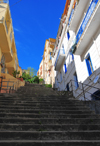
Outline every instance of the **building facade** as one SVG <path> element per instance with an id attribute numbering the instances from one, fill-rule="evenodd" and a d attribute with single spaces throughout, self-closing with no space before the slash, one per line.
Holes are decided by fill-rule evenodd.
<path id="1" fill-rule="evenodd" d="M 97 89 L 92 87 L 94 87 L 100 88 L 99 77 L 100 79 L 100 26 L 99 14 L 100 8 L 100 0 L 67 0 L 66 3 L 63 15 L 62 16 L 57 36 L 56 43 L 53 54 L 53 64 L 55 68 L 56 72 L 55 80 L 55 85 L 58 90 L 73 90 L 73 94 L 77 99 L 84 100 L 84 97 L 82 87 L 84 88 L 85 96 L 85 98 L 90 99 L 91 99 L 91 94 L 98 90 Z"/>
<path id="2" fill-rule="evenodd" d="M 44 79 L 44 61 L 43 58 L 39 66 L 39 70 L 38 70 L 37 74 L 39 77 L 40 78 Z"/>
<path id="3" fill-rule="evenodd" d="M 55 39 L 51 38 L 49 38 L 49 39 L 45 41 L 45 45 L 43 54 L 43 58 L 40 64 L 39 69 L 37 73 L 40 77 L 44 79 L 44 83 L 47 84 L 52 84 L 53 86 L 55 77 L 54 73 L 55 71 L 54 72 L 54 67 L 52 65 L 52 55 L 55 43 Z"/>
<path id="4" fill-rule="evenodd" d="M 18 60 L 16 47 L 15 43 L 13 27 L 12 22 L 8 0 L 2 1 L 4 0 L 0 0 L 0 76 L 4 77 L 5 79 L 9 78 L 9 80 L 14 80 L 13 75 L 13 70 L 15 70 L 20 71 L 20 75 L 22 75 L 22 71 L 20 67 L 19 66 Z"/>

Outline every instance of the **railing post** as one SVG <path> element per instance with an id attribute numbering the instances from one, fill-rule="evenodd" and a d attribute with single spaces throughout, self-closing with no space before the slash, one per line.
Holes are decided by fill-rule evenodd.
<path id="1" fill-rule="evenodd" d="M 82 87 L 84 99 L 85 102 L 85 95 L 83 83 L 82 82 Z"/>
<path id="2" fill-rule="evenodd" d="M 9 81 L 7 83 L 7 88 L 8 90 Z"/>

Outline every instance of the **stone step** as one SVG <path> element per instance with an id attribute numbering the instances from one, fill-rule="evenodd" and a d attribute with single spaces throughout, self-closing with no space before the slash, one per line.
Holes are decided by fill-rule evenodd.
<path id="1" fill-rule="evenodd" d="M 13 117 L 15 118 L 11 117 L 11 118 L 0 117 L 0 123 L 18 123 L 16 124 L 20 123 L 24 123 L 31 124 L 29 123 L 34 124 L 81 124 L 79 123 L 84 124 L 98 124 L 100 123 L 100 119 L 96 118 L 72 118 L 74 119 L 70 118 L 40 118 L 42 119 L 38 118 L 26 118 L 20 117 L 22 118 L 18 117 L 18 118 Z"/>
<path id="2" fill-rule="evenodd" d="M 100 131 L 100 124 L 94 124 L 96 125 L 90 124 L 86 125 L 82 124 L 43 124 L 45 125 L 41 124 L 30 124 L 32 123 L 28 124 L 12 124 L 4 123 L 0 123 L 0 130 L 2 131 L 6 131 L 10 130 L 9 131 L 13 130 L 18 131 L 28 131 L 26 130 L 31 131 L 88 131 L 86 130 L 91 131 L 91 130 L 94 131 Z"/>
<path id="3" fill-rule="evenodd" d="M 62 103 L 58 103 L 54 102 L 56 103 L 52 102 L 48 103 L 42 102 L 43 103 L 39 102 L 29 103 L 23 103 L 25 102 L 21 103 L 22 101 L 18 103 L 19 102 L 15 101 L 11 104 L 10 102 L 11 106 L 13 104 L 24 105 L 22 104 L 27 105 L 31 106 L 31 105 L 35 106 L 39 105 L 44 106 L 49 106 L 47 105 L 52 106 L 66 106 L 64 107 L 69 106 L 85 106 L 84 104 L 74 103 L 76 104 L 72 104 L 64 103 L 66 104 Z M 5 106 L 9 104 L 10 103 L 6 104 L 4 103 Z M 2 103 L 1 105 L 3 105 Z M 86 107 L 87 107 L 87 106 L 86 105 Z"/>
<path id="4" fill-rule="evenodd" d="M 68 104 L 77 103 L 85 103 L 82 101 L 83 102 L 79 101 L 76 100 L 76 102 L 72 101 L 68 101 L 68 99 L 64 100 L 58 100 L 60 99 L 56 100 L 53 99 L 49 100 L 50 99 L 43 100 L 42 98 L 40 99 L 34 98 L 32 99 L 27 97 L 26 99 L 22 98 L 18 99 L 13 99 L 15 98 L 9 99 L 10 98 L 6 99 L 2 98 L 4 99 L 0 99 L 0 102 L 9 102 L 18 101 L 31 102 L 40 102 L 40 103 L 44 102 L 48 103 L 49 102 L 56 102 L 60 103 L 58 102 L 65 103 L 70 103 Z"/>
<path id="5" fill-rule="evenodd" d="M 100 140 L 41 140 L 43 141 L 39 140 L 0 140 L 0 145 L 3 146 L 9 146 L 7 145 L 12 146 L 100 146 Z"/>
<path id="6" fill-rule="evenodd" d="M 55 110 L 49 109 L 51 110 L 47 109 L 49 110 L 41 109 L 13 109 L 7 108 L 9 109 L 1 108 L 0 111 L 1 114 L 3 112 L 12 113 L 10 112 L 15 113 L 35 113 L 33 114 L 37 113 L 35 114 L 39 113 L 43 113 L 47 114 L 45 113 L 51 114 L 49 113 L 54 114 L 89 114 L 93 113 L 93 114 L 96 112 L 92 111 L 83 109 L 85 110 Z"/>
<path id="7" fill-rule="evenodd" d="M 64 111 L 69 110 L 77 110 L 75 111 L 80 110 L 85 111 L 89 110 L 89 107 L 79 107 L 81 108 L 75 107 L 58 107 L 60 106 L 56 107 L 48 107 L 50 106 L 47 107 L 43 106 L 39 106 L 39 105 L 35 107 L 36 106 L 31 106 L 27 105 L 29 106 L 24 105 L 26 106 L 22 105 L 24 106 L 15 105 L 11 106 L 13 105 L 9 105 L 7 106 L 2 105 L 1 104 L 0 109 L 9 109 L 7 110 L 12 109 L 27 109 L 40 110 L 44 109 L 51 110 L 49 109 L 56 110 L 66 110 Z"/>
<path id="8" fill-rule="evenodd" d="M 52 102 L 53 103 L 47 103 L 41 102 L 43 103 L 37 102 L 29 102 L 25 101 L 27 102 L 21 101 L 15 101 L 11 102 L 0 102 L 0 105 L 5 106 L 10 106 L 11 104 L 11 106 L 15 105 L 20 106 L 36 106 L 34 107 L 38 106 L 42 106 L 49 107 L 47 106 L 52 107 L 76 107 L 74 106 L 83 107 L 88 107 L 84 104 L 77 104 L 79 103 L 73 104 L 67 104 L 69 103 L 64 104 L 60 104 L 56 103 L 56 104 Z"/>
<path id="9" fill-rule="evenodd" d="M 67 131 L 69 132 L 65 131 L 0 131 L 0 140 L 7 140 L 5 139 L 9 140 L 7 139 L 14 140 L 12 139 L 17 140 L 27 140 L 25 139 L 30 140 L 51 140 L 53 139 L 60 140 L 58 139 L 63 140 L 100 140 L 100 131 L 95 132 L 93 131 L 89 131 L 83 132 L 85 131 L 77 131 L 79 132 L 75 131 L 76 132 L 72 131 L 74 132 Z"/>
<path id="10" fill-rule="evenodd" d="M 68 104 L 70 103 L 62 104 L 60 104 L 56 103 L 55 105 L 55 102 L 50 103 L 52 102 L 48 103 L 41 102 L 43 103 L 38 102 L 34 102 L 20 101 L 16 101 L 16 100 L 12 102 L 8 101 L 10 102 L 0 102 L 0 105 L 4 105 L 2 106 L 6 105 L 4 106 L 11 105 L 15 105 L 24 106 L 22 105 L 27 106 L 35 106 L 39 105 L 47 107 L 50 106 L 55 106 L 53 107 L 58 106 L 63 107 L 61 106 L 66 107 L 70 107 L 74 106 L 72 107 L 76 106 L 83 107 L 88 107 L 84 105 L 86 104 L 78 104 L 80 103 L 72 104 L 74 103 L 70 104 L 72 103 Z"/>
<path id="11" fill-rule="evenodd" d="M 42 99 L 41 100 L 38 100 L 39 99 L 27 100 L 27 99 L 24 100 L 24 99 L 21 99 L 19 100 L 19 99 L 11 99 L 11 100 L 8 100 L 6 99 L 6 100 L 4 100 L 2 99 L 2 100 L 0 100 L 0 102 L 2 105 L 3 103 L 13 103 L 15 100 L 16 102 L 24 102 L 24 103 L 27 103 L 28 102 L 28 103 L 31 103 L 32 102 L 32 103 L 37 103 L 38 101 L 39 103 L 46 103 L 47 104 L 47 103 L 55 103 L 56 102 L 58 104 L 62 103 L 62 104 L 85 104 L 81 102 L 76 101 L 76 102 L 69 102 L 70 101 L 64 100 L 64 101 L 60 101 L 60 100 L 42 100 Z M 59 102 L 61 102 L 59 103 Z"/>
<path id="12" fill-rule="evenodd" d="M 13 117 L 17 117 L 32 118 L 100 118 L 100 115 L 92 114 L 52 114 L 54 113 L 50 114 L 42 114 L 40 111 L 38 114 L 30 113 L 5 113 L 7 112 L 1 113 L 0 111 L 0 117 L 8 117 L 6 118 L 10 117 L 9 118 Z"/>

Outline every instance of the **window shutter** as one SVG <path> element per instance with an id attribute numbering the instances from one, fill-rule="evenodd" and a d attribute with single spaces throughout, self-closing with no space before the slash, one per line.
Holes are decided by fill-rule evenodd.
<path id="1" fill-rule="evenodd" d="M 72 60 L 74 60 L 74 55 L 72 53 Z"/>
<path id="2" fill-rule="evenodd" d="M 67 69 L 66 64 L 64 64 L 65 72 L 66 75 Z"/>
<path id="3" fill-rule="evenodd" d="M 68 41 L 70 39 L 70 35 L 68 30 L 67 33 Z"/>
<path id="4" fill-rule="evenodd" d="M 90 64 L 88 59 L 84 59 L 86 60 L 86 64 L 89 76 L 92 74 L 91 67 L 90 69 Z"/>

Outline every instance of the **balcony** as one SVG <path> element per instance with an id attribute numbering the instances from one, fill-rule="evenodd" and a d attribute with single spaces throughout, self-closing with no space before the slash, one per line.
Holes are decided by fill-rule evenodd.
<path id="1" fill-rule="evenodd" d="M 7 63 L 6 64 L 6 68 L 7 68 L 10 75 L 12 75 L 13 70 L 16 70 L 16 62 L 15 61 L 16 55 L 17 54 L 13 53 L 13 58 L 11 62 Z"/>
<path id="2" fill-rule="evenodd" d="M 71 12 L 69 19 L 69 29 L 75 32 L 76 33 L 78 26 L 79 25 L 84 14 L 84 11 L 89 4 L 90 2 L 90 0 L 79 0 L 79 2 L 77 2 Z"/>
<path id="3" fill-rule="evenodd" d="M 11 47 L 11 43 L 9 35 L 11 31 L 11 25 L 12 27 L 10 12 L 9 11 L 8 4 L 4 4 L 4 5 L 1 3 L 7 2 L 5 1 L 0 1 L 0 3 L 1 7 L 3 5 L 2 11 L 2 12 L 0 16 L 0 45 L 2 53 L 5 55 L 6 62 L 10 62 L 12 60 Z"/>
<path id="4" fill-rule="evenodd" d="M 0 3 L 9 3 L 9 0 L 0 0 Z"/>
<path id="5" fill-rule="evenodd" d="M 59 71 L 62 64 L 64 60 L 66 55 L 65 56 L 65 52 L 64 48 L 63 48 L 59 50 L 57 56 L 55 63 L 55 70 L 58 71 Z"/>
<path id="6" fill-rule="evenodd" d="M 79 29 L 76 35 L 76 45 L 75 50 L 73 49 L 74 54 L 76 55 L 80 55 L 82 59 L 84 56 L 84 55 L 88 48 L 88 46 L 91 42 L 91 39 L 94 38 L 99 29 L 100 23 L 99 15 L 100 13 L 100 8 L 99 3 L 100 5 L 100 0 L 92 0 L 92 2 L 90 4 L 86 14 L 84 17 Z"/>

